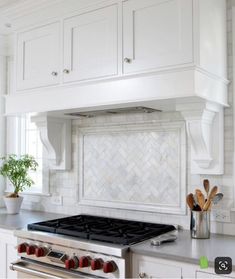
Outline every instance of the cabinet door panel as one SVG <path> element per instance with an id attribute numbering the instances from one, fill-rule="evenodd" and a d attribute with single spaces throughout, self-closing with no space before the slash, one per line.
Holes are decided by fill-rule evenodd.
<path id="1" fill-rule="evenodd" d="M 18 38 L 17 57 L 17 89 L 25 89 L 30 88 L 50 85 L 57 84 L 59 81 L 58 70 L 59 72 L 59 23 L 55 23 L 30 30 L 19 34 Z"/>
<path id="2" fill-rule="evenodd" d="M 9 267 L 11 263 L 17 260 L 17 251 L 15 248 L 16 244 L 17 246 L 17 240 L 15 236 L 14 238 L 13 231 L 9 230 L 0 229 L 0 260 L 1 258 L 0 265 L 0 278 L 4 278 L 9 279 L 17 278 L 17 273 L 13 271 L 10 270 Z"/>
<path id="3" fill-rule="evenodd" d="M 64 81 L 66 82 L 97 78 L 101 77 L 114 75 L 117 74 L 117 5 L 111 6 L 84 14 L 65 20 L 64 25 L 64 69 L 69 70 L 64 73 Z"/>
<path id="4" fill-rule="evenodd" d="M 7 267 L 6 265 L 7 273 L 7 278 L 17 278 L 17 272 L 10 270 L 9 267 L 11 263 L 16 261 L 17 257 L 17 252 L 15 248 L 15 245 L 9 244 L 7 246 Z"/>
<path id="5" fill-rule="evenodd" d="M 135 278 L 139 278 L 144 275 L 144 278 L 177 278 L 181 279 L 182 277 L 182 270 L 181 266 L 177 266 L 172 264 L 161 261 L 161 262 L 157 259 L 145 256 L 137 255 L 134 256 L 133 265 L 133 277 Z"/>
<path id="6" fill-rule="evenodd" d="M 192 62 L 193 57 L 192 36 L 192 0 L 131 0 L 123 3 L 123 22 L 124 58 L 124 73 L 152 70 L 170 66 Z M 131 62 L 125 62 L 125 58 L 131 59 Z"/>
<path id="7" fill-rule="evenodd" d="M 6 278 L 7 276 L 7 268 L 6 264 L 7 266 L 6 250 L 6 243 L 5 243 L 2 241 L 0 241 L 0 260 L 1 258 L 0 265 L 0 278 Z"/>

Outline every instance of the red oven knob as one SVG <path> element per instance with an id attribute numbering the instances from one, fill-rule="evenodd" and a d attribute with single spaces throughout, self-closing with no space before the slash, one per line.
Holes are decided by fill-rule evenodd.
<path id="1" fill-rule="evenodd" d="M 28 245 L 27 243 L 22 243 L 18 245 L 17 249 L 18 253 L 25 253 L 26 251 L 26 249 Z"/>
<path id="2" fill-rule="evenodd" d="M 65 268 L 68 269 L 74 269 L 78 268 L 79 264 L 78 258 L 76 257 L 72 257 L 72 258 L 65 260 Z"/>
<path id="3" fill-rule="evenodd" d="M 116 269 L 116 265 L 114 261 L 108 261 L 104 263 L 103 266 L 103 272 L 106 273 L 110 273 L 114 272 L 117 268 Z"/>
<path id="4" fill-rule="evenodd" d="M 79 267 L 82 268 L 90 266 L 89 265 L 89 261 L 90 261 L 89 257 L 85 256 L 81 257 L 79 259 Z"/>
<path id="5" fill-rule="evenodd" d="M 47 252 L 48 252 L 46 248 L 42 247 L 37 247 L 35 250 L 35 256 L 38 257 L 42 257 L 46 256 Z"/>
<path id="6" fill-rule="evenodd" d="M 26 247 L 26 251 L 27 255 L 31 255 L 35 254 L 36 246 L 34 245 L 29 245 Z"/>
<path id="7" fill-rule="evenodd" d="M 102 259 L 93 259 L 91 262 L 91 269 L 94 270 L 98 270 L 102 268 L 103 263 Z"/>

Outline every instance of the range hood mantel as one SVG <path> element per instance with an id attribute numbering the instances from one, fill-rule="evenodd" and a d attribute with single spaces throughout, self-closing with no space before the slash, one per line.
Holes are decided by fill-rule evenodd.
<path id="1" fill-rule="evenodd" d="M 6 95 L 6 115 L 12 115 L 30 112 L 37 112 L 35 113 L 68 110 L 86 111 L 93 110 L 112 109 L 118 107 L 126 107 L 141 106 L 152 107 L 163 111 L 176 110 L 175 104 L 202 100 L 216 103 L 222 106 L 227 106 L 227 91 L 228 81 L 221 78 L 212 76 L 196 67 L 187 67 L 189 68 L 180 69 L 158 73 L 139 76 L 130 76 L 123 78 L 117 78 L 110 80 L 59 86 L 29 90 L 13 94 Z"/>
<path id="2" fill-rule="evenodd" d="M 223 123 L 223 110 L 227 105 L 227 81 L 213 76 L 196 68 L 190 68 L 174 71 L 148 75 L 137 77 L 131 77 L 87 84 L 75 84 L 72 86 L 61 86 L 53 88 L 47 88 L 32 90 L 26 93 L 14 94 L 6 96 L 6 111 L 7 115 L 31 112 L 55 114 L 60 118 L 65 117 L 65 113 L 81 112 L 131 107 L 146 107 L 163 111 L 180 111 L 186 122 L 189 141 L 192 145 L 191 172 L 202 174 L 223 174 L 223 136 L 224 132 Z M 60 137 L 60 131 L 58 128 L 58 135 L 54 134 L 49 140 L 44 140 L 44 142 L 56 143 L 56 138 Z M 44 125 L 40 124 L 39 127 L 48 127 L 47 123 L 49 119 L 46 116 Z M 52 155 L 56 159 L 59 155 L 55 153 L 58 148 L 54 148 Z M 218 128 L 221 134 L 218 137 Z"/>

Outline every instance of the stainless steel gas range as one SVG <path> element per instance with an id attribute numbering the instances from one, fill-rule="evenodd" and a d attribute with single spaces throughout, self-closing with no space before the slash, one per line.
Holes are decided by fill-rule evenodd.
<path id="1" fill-rule="evenodd" d="M 134 244 L 166 233 L 175 230 L 174 226 L 170 225 L 156 224 L 101 217 L 85 215 L 78 215 L 39 223 L 29 224 L 27 230 L 19 230 L 14 233 L 18 238 L 18 248 L 19 260 L 11 265 L 11 269 L 18 272 L 18 278 L 119 278 L 126 278 L 131 277 L 129 247 Z"/>

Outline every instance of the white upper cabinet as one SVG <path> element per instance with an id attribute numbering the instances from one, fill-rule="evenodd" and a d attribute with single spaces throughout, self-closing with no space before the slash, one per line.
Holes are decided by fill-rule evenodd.
<path id="1" fill-rule="evenodd" d="M 53 85 L 59 83 L 59 62 L 60 56 L 59 49 L 60 51 L 59 28 L 59 23 L 54 23 L 33 29 L 19 34 L 17 40 L 17 89 L 24 89 L 44 86 Z"/>
<path id="2" fill-rule="evenodd" d="M 130 0 L 123 3 L 123 44 L 124 48 L 123 59 L 123 69 L 124 73 L 128 73 L 153 70 L 166 67 L 193 62 L 193 33 L 192 12 L 193 14 L 192 0 Z"/>
<path id="3" fill-rule="evenodd" d="M 64 82 L 78 81 L 103 77 L 112 76 L 117 74 L 117 56 L 118 50 L 117 35 L 118 37 L 117 28 L 118 24 L 117 23 L 117 5 L 113 5 L 108 7 L 107 7 L 69 18 L 64 21 L 64 61 L 63 78 Z"/>

